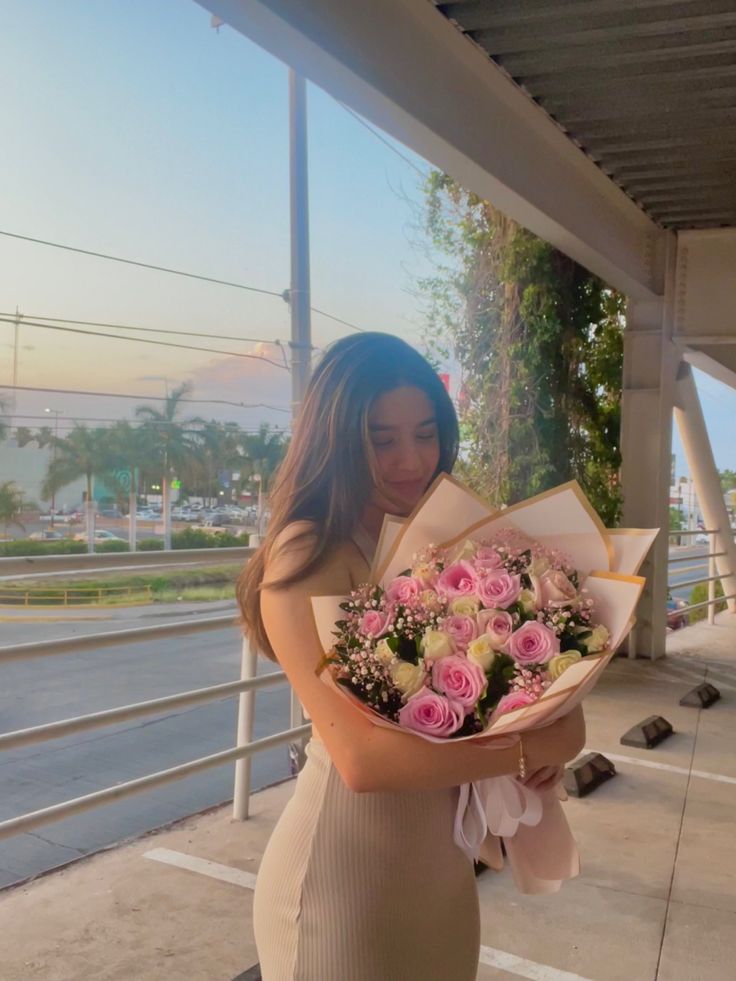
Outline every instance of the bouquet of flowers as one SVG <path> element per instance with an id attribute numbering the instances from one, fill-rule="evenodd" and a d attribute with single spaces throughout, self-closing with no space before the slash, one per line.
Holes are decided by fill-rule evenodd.
<path id="1" fill-rule="evenodd" d="M 336 642 L 324 660 L 336 681 L 381 716 L 417 733 L 443 738 L 456 738 L 485 731 L 501 714 L 535 703 L 564 671 L 584 656 L 606 649 L 610 630 L 595 620 L 594 600 L 580 587 L 578 574 L 568 557 L 508 528 L 481 542 L 466 539 L 459 548 L 442 549 L 432 543 L 414 556 L 412 566 L 383 586 L 367 584 L 353 591 L 340 605 L 345 617 L 336 623 Z"/>
<path id="2" fill-rule="evenodd" d="M 524 731 L 548 724 L 568 713 L 590 691 L 633 624 L 633 613 L 645 582 L 637 572 L 658 530 L 606 529 L 575 481 L 498 512 L 448 475 L 440 475 L 407 520 L 387 516 L 369 580 L 346 597 L 312 597 L 316 631 L 325 654 L 320 670 L 323 678 L 378 725 L 399 728 L 431 741 L 462 740 L 503 734 L 513 740 Z M 512 777 L 497 777 L 460 786 L 454 840 L 471 857 L 488 859 L 483 850 L 493 836 L 503 836 L 517 884 L 525 892 L 551 892 L 578 870 L 577 853 L 556 794 L 540 795 Z"/>

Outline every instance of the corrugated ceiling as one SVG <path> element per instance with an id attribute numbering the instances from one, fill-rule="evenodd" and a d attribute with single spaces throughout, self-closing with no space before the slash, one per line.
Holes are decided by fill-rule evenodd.
<path id="1" fill-rule="evenodd" d="M 736 0 L 468 0 L 436 5 L 546 111 L 597 164 L 660 225 L 673 229 L 736 226 Z"/>

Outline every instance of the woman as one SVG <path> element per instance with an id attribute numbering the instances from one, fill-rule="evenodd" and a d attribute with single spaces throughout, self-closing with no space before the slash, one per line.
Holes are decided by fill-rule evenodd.
<path id="1" fill-rule="evenodd" d="M 452 470 L 458 450 L 458 425 L 453 406 L 437 374 L 415 350 L 393 335 L 366 333 L 341 339 L 329 348 L 313 374 L 288 453 L 271 496 L 271 521 L 266 538 L 240 577 L 239 594 L 247 634 L 258 649 L 281 665 L 314 725 L 306 763 L 262 857 L 254 898 L 253 925 L 264 981 L 472 981 L 476 978 L 480 942 L 479 909 L 473 866 L 452 839 L 459 784 L 519 771 L 519 747 L 490 749 L 478 742 L 434 744 L 407 733 L 375 726 L 315 674 L 321 655 L 312 620 L 310 596 L 345 594 L 366 579 L 385 513 L 409 515 L 436 475 Z M 560 778 L 559 764 L 574 757 L 585 743 L 582 715 L 578 713 L 523 739 L 529 783 L 545 790 Z"/>

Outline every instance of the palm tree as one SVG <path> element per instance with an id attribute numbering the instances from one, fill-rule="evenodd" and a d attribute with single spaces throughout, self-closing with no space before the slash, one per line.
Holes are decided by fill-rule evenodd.
<path id="1" fill-rule="evenodd" d="M 200 434 L 201 440 L 200 465 L 203 471 L 205 497 L 217 497 L 218 493 L 217 474 L 223 470 L 240 470 L 245 461 L 244 441 L 239 427 L 236 423 L 211 420 L 204 424 Z"/>
<path id="2" fill-rule="evenodd" d="M 31 443 L 36 443 L 39 449 L 52 445 L 55 437 L 52 429 L 48 426 L 44 426 L 35 431 L 25 426 L 17 427 L 16 434 L 16 440 L 18 447 L 23 447 Z"/>
<path id="3" fill-rule="evenodd" d="M 156 448 L 152 438 L 151 431 L 143 426 L 133 427 L 126 421 L 120 421 L 108 430 L 110 461 L 114 469 L 114 487 L 119 496 L 128 498 L 129 538 L 129 551 L 135 551 L 137 542 L 137 488 L 140 471 L 155 452 Z M 124 477 L 120 472 L 121 470 L 129 476 Z"/>
<path id="4" fill-rule="evenodd" d="M 258 533 L 263 534 L 263 496 L 267 494 L 272 480 L 278 466 L 284 457 L 289 444 L 280 430 L 272 431 L 269 425 L 265 423 L 260 426 L 258 433 L 245 436 L 243 442 L 251 480 L 258 476 L 259 495 L 258 512 Z"/>
<path id="5" fill-rule="evenodd" d="M 109 430 L 102 428 L 90 429 L 76 422 L 72 431 L 64 438 L 52 438 L 52 444 L 55 450 L 54 457 L 49 465 L 42 489 L 43 496 L 49 497 L 81 476 L 86 480 L 85 523 L 88 547 L 90 553 L 94 552 L 94 522 L 93 477 L 106 477 L 111 469 L 108 450 Z"/>
<path id="6" fill-rule="evenodd" d="M 164 548 L 171 549 L 171 529 L 170 484 L 173 476 L 183 477 L 196 471 L 198 465 L 196 452 L 199 444 L 199 431 L 192 428 L 204 425 L 204 420 L 194 416 L 184 420 L 178 418 L 181 399 L 191 392 L 191 385 L 183 382 L 169 394 L 162 409 L 146 405 L 139 406 L 136 410 L 136 415 L 143 420 L 143 427 L 151 436 L 151 443 L 156 448 L 153 455 L 162 473 L 162 506 L 164 525 Z"/>
<path id="7" fill-rule="evenodd" d="M 0 520 L 3 524 L 5 537 L 7 537 L 8 525 L 13 523 L 22 529 L 25 528 L 18 519 L 23 507 L 22 492 L 13 481 L 0 482 Z"/>

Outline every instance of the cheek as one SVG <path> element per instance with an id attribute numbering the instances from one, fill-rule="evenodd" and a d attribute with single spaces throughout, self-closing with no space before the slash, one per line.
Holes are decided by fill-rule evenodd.
<path id="1" fill-rule="evenodd" d="M 423 455 L 423 459 L 425 463 L 427 471 L 433 473 L 435 472 L 439 464 L 440 458 L 440 450 L 439 443 L 435 441 L 425 448 Z"/>

